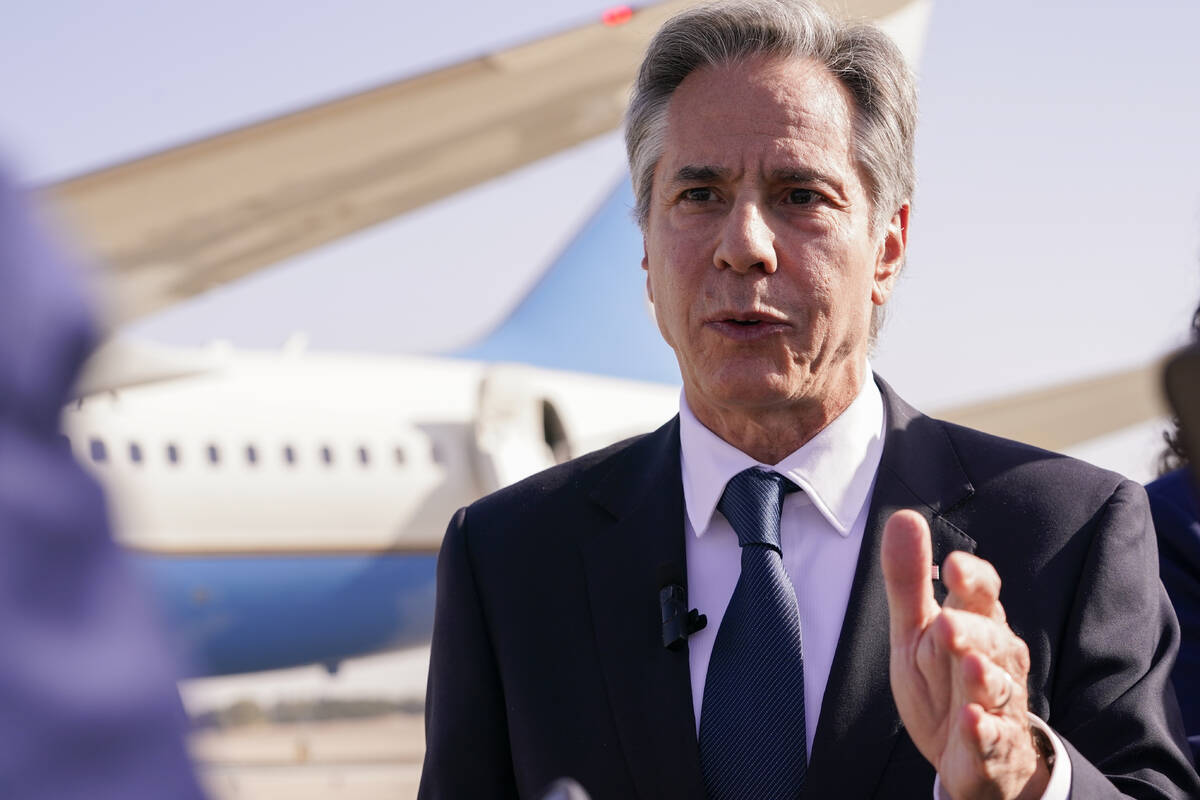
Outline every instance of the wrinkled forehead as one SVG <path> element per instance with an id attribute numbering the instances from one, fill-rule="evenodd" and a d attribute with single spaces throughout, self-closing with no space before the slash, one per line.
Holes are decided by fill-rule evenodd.
<path id="1" fill-rule="evenodd" d="M 753 161 L 765 158 L 819 160 L 827 167 L 852 163 L 853 105 L 848 89 L 820 63 L 809 59 L 756 56 L 724 64 L 702 67 L 689 74 L 674 92 L 668 106 L 663 151 L 659 166 L 673 171 L 682 164 L 713 161 Z M 727 167 L 736 168 L 739 164 L 723 163 Z"/>

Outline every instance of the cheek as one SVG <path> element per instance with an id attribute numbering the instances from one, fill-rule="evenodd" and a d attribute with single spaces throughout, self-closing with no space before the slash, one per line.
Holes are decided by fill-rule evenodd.
<path id="1" fill-rule="evenodd" d="M 654 316 L 661 334 L 668 344 L 674 346 L 675 338 L 671 333 L 682 325 L 680 289 L 676 276 L 659 261 L 652 261 L 653 266 L 647 271 L 647 291 L 653 306 Z"/>
<path id="2" fill-rule="evenodd" d="M 679 328 L 685 325 L 688 306 L 688 299 L 686 295 L 686 283 L 681 282 L 675 274 L 670 276 L 660 276 L 657 295 L 659 299 L 655 307 L 661 307 L 662 311 L 660 318 L 667 324 L 675 328 Z"/>
<path id="3" fill-rule="evenodd" d="M 666 251 L 660 251 L 652 261 L 653 265 L 648 272 L 648 283 L 651 289 L 656 307 L 660 305 L 674 314 L 681 314 L 692 301 L 699 291 L 704 277 L 701 270 L 696 269 L 696 259 L 689 257 L 686 251 L 677 246 Z"/>
<path id="4" fill-rule="evenodd" d="M 828 286 L 830 290 L 846 300 L 850 299 L 868 301 L 875 282 L 875 265 L 877 252 L 874 241 L 864 235 L 848 241 L 842 241 L 838 247 L 831 248 L 827 255 L 827 263 L 835 265 L 828 277 Z"/>

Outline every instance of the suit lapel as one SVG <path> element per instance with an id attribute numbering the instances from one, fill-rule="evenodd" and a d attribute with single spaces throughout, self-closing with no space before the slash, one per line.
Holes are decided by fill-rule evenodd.
<path id="1" fill-rule="evenodd" d="M 593 499 L 611 514 L 611 523 L 581 537 L 581 546 L 591 614 L 605 682 L 624 753 L 640 797 L 704 797 L 694 725 L 687 648 L 672 652 L 663 647 L 658 597 L 661 569 L 665 564 L 685 584 L 686 574 L 683 534 L 684 515 L 680 469 L 678 423 L 677 418 L 629 448 L 593 492 Z"/>
<path id="2" fill-rule="evenodd" d="M 884 524 L 891 514 L 903 508 L 915 508 L 930 521 L 935 563 L 939 563 L 953 550 L 974 551 L 976 543 L 940 515 L 969 497 L 974 492 L 940 423 L 920 414 L 899 399 L 883 380 L 877 379 L 884 401 L 887 420 L 885 442 L 845 618 L 821 707 L 804 796 L 813 798 L 832 797 L 866 798 L 873 794 L 903 725 L 893 703 L 889 679 L 888 603 L 881 568 L 881 541 Z M 945 594 L 939 583 L 934 587 L 940 601 Z"/>

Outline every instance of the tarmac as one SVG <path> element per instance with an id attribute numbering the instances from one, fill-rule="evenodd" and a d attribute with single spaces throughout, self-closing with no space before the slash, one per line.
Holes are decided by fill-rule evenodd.
<path id="1" fill-rule="evenodd" d="M 424 751 L 423 718 L 420 714 L 394 714 L 378 718 L 280 724 L 254 724 L 226 730 L 200 732 L 191 737 L 191 749 L 198 765 L 198 773 L 212 800 L 316 800 L 320 799 L 341 800 L 403 800 L 416 797 Z"/>
<path id="2" fill-rule="evenodd" d="M 208 719 L 211 723 L 192 732 L 189 744 L 199 775 L 212 800 L 405 800 L 416 797 L 424 751 L 422 703 L 428 660 L 428 649 L 368 657 L 347 662 L 333 675 L 318 667 L 183 682 L 180 687 L 185 706 L 193 719 Z M 341 709 L 357 718 L 322 718 Z"/>

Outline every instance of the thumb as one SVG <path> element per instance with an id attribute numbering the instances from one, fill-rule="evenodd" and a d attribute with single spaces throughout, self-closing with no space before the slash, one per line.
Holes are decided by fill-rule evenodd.
<path id="1" fill-rule="evenodd" d="M 928 524 L 920 514 L 911 510 L 902 510 L 893 514 L 885 525 L 882 544 L 882 563 L 889 608 L 891 638 L 893 645 L 924 629 L 939 611 L 933 592 L 931 577 L 932 551 Z"/>

